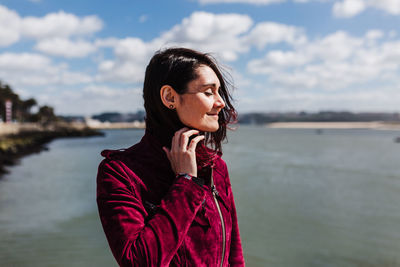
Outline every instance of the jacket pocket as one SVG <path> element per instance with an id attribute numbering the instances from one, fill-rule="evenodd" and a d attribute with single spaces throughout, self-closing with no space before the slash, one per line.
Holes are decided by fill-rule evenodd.
<path id="1" fill-rule="evenodd" d="M 200 226 L 205 230 L 207 230 L 210 226 L 211 228 L 209 217 L 208 219 L 207 212 L 205 206 L 205 200 L 204 200 L 200 209 L 197 213 L 192 223 L 193 226 L 197 226 L 196 225 Z"/>
<path id="2" fill-rule="evenodd" d="M 194 219 L 192 224 L 202 226 L 200 227 L 206 228 L 210 227 L 210 224 L 208 218 L 205 216 L 201 216 L 197 215 Z"/>

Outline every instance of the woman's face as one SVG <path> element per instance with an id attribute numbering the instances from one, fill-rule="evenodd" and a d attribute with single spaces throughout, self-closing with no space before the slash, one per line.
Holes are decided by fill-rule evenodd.
<path id="1" fill-rule="evenodd" d="M 206 132 L 213 132 L 217 131 L 219 127 L 218 118 L 218 114 L 225 105 L 224 101 L 219 94 L 220 82 L 214 71 L 209 67 L 205 65 L 200 65 L 196 70 L 198 78 L 188 83 L 187 88 L 187 92 L 181 95 L 179 95 L 176 110 L 179 118 L 184 125 Z"/>

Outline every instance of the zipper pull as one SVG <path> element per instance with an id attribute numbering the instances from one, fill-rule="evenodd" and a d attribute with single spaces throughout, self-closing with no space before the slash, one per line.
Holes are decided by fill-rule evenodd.
<path id="1" fill-rule="evenodd" d="M 212 187 L 212 192 L 215 196 L 219 197 L 219 193 L 216 188 L 214 184 Z"/>

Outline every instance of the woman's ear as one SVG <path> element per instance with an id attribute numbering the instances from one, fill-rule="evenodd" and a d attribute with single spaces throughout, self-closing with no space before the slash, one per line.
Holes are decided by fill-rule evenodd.
<path id="1" fill-rule="evenodd" d="M 176 108 L 177 100 L 178 97 L 176 92 L 171 86 L 167 85 L 163 85 L 160 90 L 160 96 L 163 103 L 166 107 L 170 109 L 174 109 Z"/>

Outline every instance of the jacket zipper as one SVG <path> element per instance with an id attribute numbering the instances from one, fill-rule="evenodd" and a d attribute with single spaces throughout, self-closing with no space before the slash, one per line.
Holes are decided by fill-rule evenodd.
<path id="1" fill-rule="evenodd" d="M 225 229 L 225 225 L 221 209 L 219 204 L 217 198 L 219 195 L 219 193 L 216 188 L 214 184 L 213 177 L 213 169 L 211 172 L 211 186 L 213 197 L 217 207 L 218 212 L 220 217 L 222 229 L 222 249 L 221 264 L 220 266 L 222 267 L 223 265 L 225 253 L 225 243 L 226 236 Z"/>

